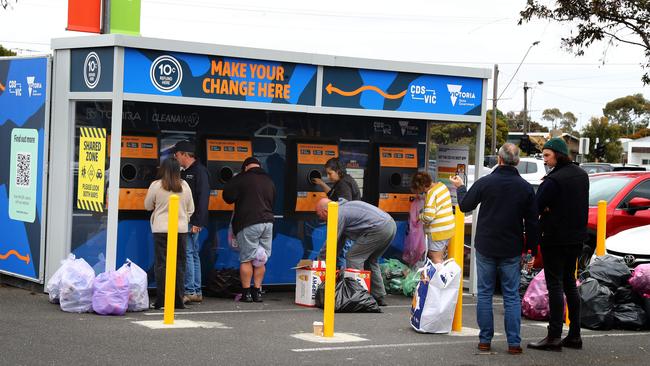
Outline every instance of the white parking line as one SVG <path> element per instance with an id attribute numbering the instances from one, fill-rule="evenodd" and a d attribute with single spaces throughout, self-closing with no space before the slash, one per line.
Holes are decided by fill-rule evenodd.
<path id="1" fill-rule="evenodd" d="M 291 351 L 299 353 L 304 352 L 340 351 L 345 350 L 372 349 L 387 348 L 400 348 L 409 347 L 432 346 L 438 346 L 464 344 L 471 344 L 476 343 L 476 339 L 470 340 L 448 341 L 412 343 L 408 343 L 400 344 L 401 343 L 368 345 L 350 346 L 329 347 L 307 348 L 291 349 Z M 650 332 L 629 332 L 627 333 L 615 333 L 582 335 L 582 338 L 620 337 L 633 336 L 641 336 L 650 335 Z M 539 339 L 537 338 L 522 338 L 522 345 L 526 341 L 531 341 Z"/>

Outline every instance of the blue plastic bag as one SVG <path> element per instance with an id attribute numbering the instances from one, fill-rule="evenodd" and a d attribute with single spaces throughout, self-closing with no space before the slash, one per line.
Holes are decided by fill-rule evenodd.
<path id="1" fill-rule="evenodd" d="M 129 297 L 129 284 L 128 273 L 116 271 L 111 271 L 102 273 L 96 277 L 93 286 L 92 307 L 95 312 L 101 315 L 123 315 L 127 312 Z"/>

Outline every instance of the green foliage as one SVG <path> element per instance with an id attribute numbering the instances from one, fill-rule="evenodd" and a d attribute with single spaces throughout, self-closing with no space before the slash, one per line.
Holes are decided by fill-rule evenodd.
<path id="1" fill-rule="evenodd" d="M 0 46 L 0 57 L 3 56 L 16 56 L 16 53 L 10 50 L 5 48 L 1 45 Z"/>
<path id="2" fill-rule="evenodd" d="M 509 131 L 515 132 L 519 132 L 523 131 L 523 120 L 524 122 L 523 112 L 519 112 L 510 111 L 506 115 L 507 124 Z M 548 128 L 535 121 L 529 120 L 529 132 L 549 132 Z"/>
<path id="3" fill-rule="evenodd" d="M 506 116 L 502 112 L 497 109 L 497 122 L 496 149 L 502 145 L 506 142 L 509 131 Z M 493 115 L 492 110 L 487 110 L 487 120 L 485 142 L 485 155 L 492 155 L 496 153 L 490 152 L 492 137 L 492 120 Z"/>
<path id="4" fill-rule="evenodd" d="M 519 25 L 535 19 L 544 19 L 560 23 L 567 26 L 570 30 L 566 37 L 561 38 L 562 46 L 568 51 L 579 56 L 583 55 L 585 50 L 598 41 L 606 41 L 604 54 L 610 45 L 622 43 L 641 47 L 646 59 L 645 64 L 640 65 L 645 69 L 650 68 L 650 1 L 646 0 L 625 1 L 617 0 L 558 0 L 553 2 L 538 0 L 528 0 L 526 6 L 520 13 Z M 650 84 L 650 74 L 646 71 L 642 77 L 643 84 Z"/>
<path id="5" fill-rule="evenodd" d="M 622 127 L 624 135 L 632 135 L 639 129 L 646 128 L 650 120 L 650 101 L 646 100 L 641 93 L 615 99 L 615 100 L 608 102 L 602 112 L 609 120 L 618 124 Z"/>
<path id="6" fill-rule="evenodd" d="M 591 145 L 589 154 L 587 156 L 587 161 L 596 161 L 594 147 L 596 144 L 596 138 L 598 138 L 600 143 L 605 144 L 605 156 L 604 161 L 612 163 L 620 163 L 623 151 L 622 146 L 618 140 L 622 135 L 622 129 L 620 125 L 612 123 L 605 117 L 593 117 L 588 125 L 583 128 L 582 133 L 582 137 L 590 138 L 590 143 Z"/>
<path id="7" fill-rule="evenodd" d="M 551 108 L 549 109 L 545 109 L 542 113 L 542 119 L 546 121 L 551 123 L 552 129 L 556 129 L 559 125 L 560 130 L 565 133 L 576 134 L 575 128 L 577 123 L 577 119 L 572 112 L 567 112 L 563 113 L 557 108 Z"/>

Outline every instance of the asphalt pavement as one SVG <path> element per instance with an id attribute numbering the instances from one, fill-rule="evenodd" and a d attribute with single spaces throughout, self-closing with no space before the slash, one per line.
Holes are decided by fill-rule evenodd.
<path id="1" fill-rule="evenodd" d="M 267 292 L 263 303 L 239 303 L 229 299 L 205 298 L 204 302 L 176 312 L 174 327 L 162 325 L 163 311 L 128 313 L 124 316 L 101 316 L 89 313 L 75 314 L 62 312 L 57 305 L 50 304 L 46 294 L 0 285 L 0 365 L 203 365 L 426 365 L 591 365 L 648 365 L 650 346 L 650 332 L 608 331 L 604 332 L 583 330 L 584 350 L 565 349 L 561 352 L 547 352 L 524 349 L 523 355 L 509 355 L 503 331 L 502 299 L 495 296 L 495 320 L 497 335 L 493 341 L 491 353 L 481 353 L 476 348 L 478 342 L 475 318 L 475 299 L 470 295 L 464 295 L 463 318 L 463 332 L 450 335 L 418 334 L 409 325 L 410 297 L 387 295 L 387 305 L 380 314 L 335 314 L 335 343 L 322 338 L 311 336 L 314 321 L 322 321 L 322 310 L 294 305 L 292 292 Z M 545 323 L 523 320 L 522 329 L 523 343 L 540 339 L 546 334 Z"/>

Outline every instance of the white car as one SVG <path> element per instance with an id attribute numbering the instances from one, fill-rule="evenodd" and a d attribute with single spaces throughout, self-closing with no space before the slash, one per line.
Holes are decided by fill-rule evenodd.
<path id="1" fill-rule="evenodd" d="M 646 225 L 622 231 L 606 239 L 606 253 L 616 257 L 622 258 L 629 267 L 634 267 L 643 263 L 650 263 L 650 225 Z"/>
<path id="2" fill-rule="evenodd" d="M 549 169 L 544 163 L 545 162 L 541 159 L 527 157 L 523 157 L 525 158 L 520 158 L 520 161 L 516 168 L 519 172 L 522 178 L 534 186 L 539 186 L 541 183 L 543 178 L 547 173 Z"/>

